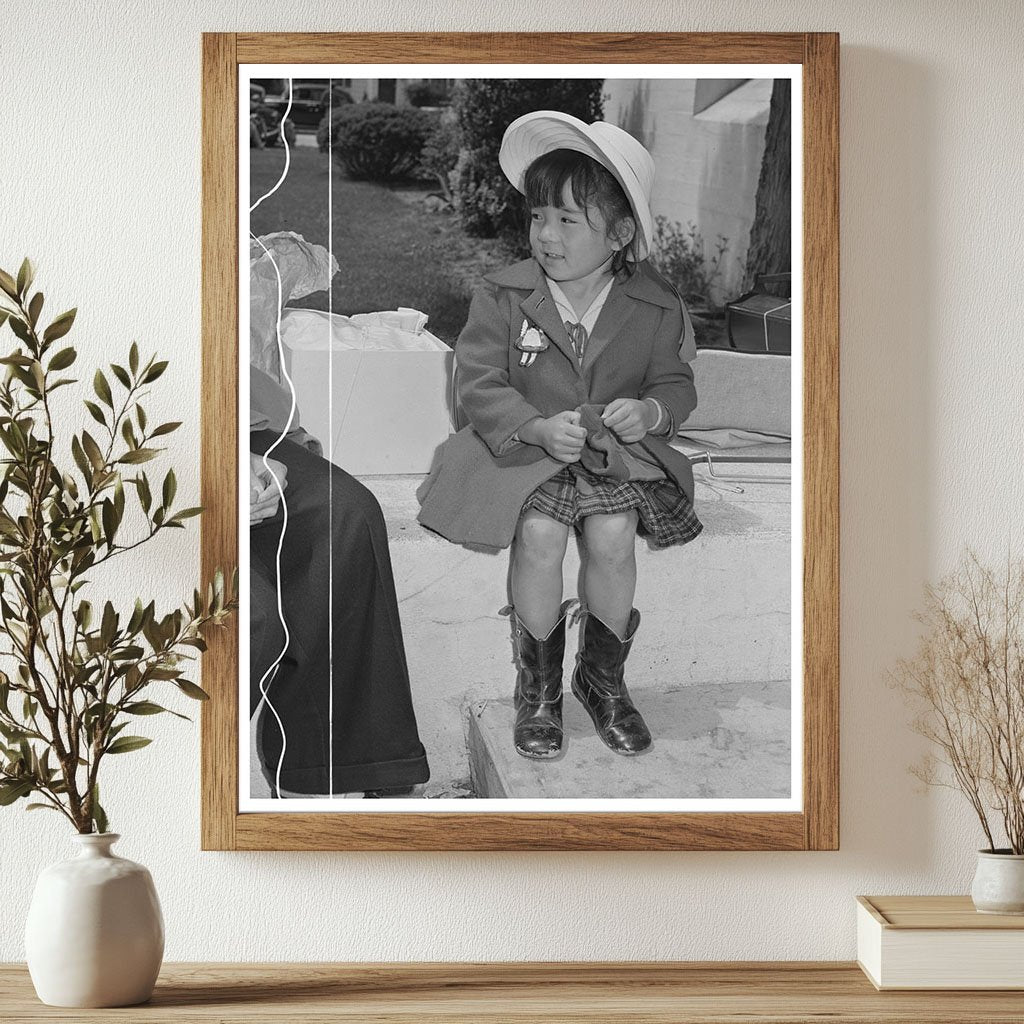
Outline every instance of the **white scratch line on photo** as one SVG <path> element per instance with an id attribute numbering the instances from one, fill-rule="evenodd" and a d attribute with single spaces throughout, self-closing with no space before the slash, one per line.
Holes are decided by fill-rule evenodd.
<path id="1" fill-rule="evenodd" d="M 261 203 L 277 192 L 286 178 L 290 169 L 290 147 L 287 139 L 285 126 L 292 107 L 292 79 L 288 78 L 288 100 L 285 111 L 281 118 L 279 125 L 280 138 L 285 151 L 285 163 L 279 179 L 271 189 L 250 206 L 249 211 L 250 215 L 256 210 Z"/>
<path id="2" fill-rule="evenodd" d="M 328 171 L 328 253 L 327 276 L 328 312 L 328 454 L 333 456 L 333 348 L 333 268 L 334 264 L 333 247 L 333 77 L 328 82 Z M 333 654 L 334 632 L 334 601 L 333 578 L 334 570 L 333 547 L 334 534 L 333 525 L 333 486 L 334 478 L 332 457 L 328 470 L 328 671 L 328 797 L 334 799 L 333 777 L 334 755 L 334 667 Z"/>
<path id="3" fill-rule="evenodd" d="M 276 337 L 278 356 L 282 375 L 287 383 L 291 401 L 289 415 L 278 437 L 262 456 L 263 465 L 275 483 L 281 503 L 283 520 L 276 553 L 276 570 L 275 579 L 278 615 L 284 634 L 282 649 L 262 676 L 258 686 L 262 696 L 254 714 L 259 714 L 260 704 L 265 702 L 276 721 L 281 734 L 282 745 L 275 772 L 275 787 L 277 799 L 281 798 L 280 776 L 287 747 L 287 736 L 282 720 L 268 694 L 268 689 L 290 644 L 290 632 L 284 615 L 281 582 L 281 566 L 283 545 L 288 526 L 288 501 L 280 481 L 268 460 L 270 455 L 281 444 L 295 419 L 297 400 L 293 383 L 286 368 L 281 333 L 281 320 L 283 300 L 283 285 L 278 265 L 262 240 L 250 230 L 249 235 L 263 250 L 273 267 L 277 282 Z M 284 127 L 291 108 L 292 94 L 292 80 L 288 79 L 288 103 L 281 121 L 281 139 L 285 149 L 285 166 L 281 176 L 270 191 L 259 198 L 250 208 L 250 214 L 282 185 L 290 167 L 290 150 Z"/>

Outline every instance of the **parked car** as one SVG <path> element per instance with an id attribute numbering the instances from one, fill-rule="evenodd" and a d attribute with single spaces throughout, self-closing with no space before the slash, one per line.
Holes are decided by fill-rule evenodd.
<path id="1" fill-rule="evenodd" d="M 284 108 L 279 108 L 273 103 L 268 101 L 266 87 L 256 84 L 250 84 L 250 147 L 260 148 L 278 145 L 282 143 L 282 130 L 281 119 Z M 296 128 L 290 116 L 283 126 L 283 135 L 290 146 L 295 142 Z"/>
<path id="2" fill-rule="evenodd" d="M 291 97 L 291 108 L 287 119 L 301 129 L 315 130 L 327 112 L 330 91 L 322 79 L 317 81 L 292 80 Z M 268 93 L 265 102 L 279 112 L 282 117 L 288 106 L 288 80 L 271 80 L 279 84 L 280 92 Z M 336 84 L 333 88 L 333 106 L 353 102 L 350 94 Z"/>

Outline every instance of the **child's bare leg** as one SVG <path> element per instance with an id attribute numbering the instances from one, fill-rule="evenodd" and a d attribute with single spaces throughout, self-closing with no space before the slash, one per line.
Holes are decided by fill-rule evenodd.
<path id="1" fill-rule="evenodd" d="M 587 608 L 622 640 L 625 636 L 635 593 L 636 577 L 635 545 L 637 518 L 635 510 L 623 513 L 587 516 L 582 525 L 587 551 L 587 555 L 584 577 L 584 595 Z"/>
<path id="2" fill-rule="evenodd" d="M 546 638 L 559 619 L 563 585 L 562 568 L 568 539 L 568 527 L 531 508 L 519 518 L 512 552 L 511 595 L 516 615 L 533 636 L 540 639 Z"/>
<path id="3" fill-rule="evenodd" d="M 637 513 L 590 516 L 584 522 L 584 533 L 587 549 L 584 589 L 589 614 L 584 617 L 580 649 L 572 679 L 572 692 L 588 711 L 599 737 L 614 752 L 626 756 L 640 754 L 652 745 L 651 734 L 640 712 L 633 703 L 627 689 L 623 671 L 639 621 L 639 613 L 632 609 L 636 578 L 635 545 Z"/>

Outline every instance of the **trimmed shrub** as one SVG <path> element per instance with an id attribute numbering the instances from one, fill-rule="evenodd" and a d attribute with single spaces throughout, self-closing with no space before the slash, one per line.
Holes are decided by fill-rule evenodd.
<path id="1" fill-rule="evenodd" d="M 328 90 L 325 89 L 322 96 L 323 107 L 325 111 L 318 125 L 316 138 L 319 151 L 327 154 L 329 141 L 327 109 L 328 105 Z M 354 103 L 351 93 L 336 84 L 331 90 L 332 98 L 331 108 L 333 113 L 337 113 L 337 108 Z"/>
<path id="2" fill-rule="evenodd" d="M 452 90 L 442 81 L 436 80 L 429 80 L 420 82 L 410 82 L 405 87 L 406 96 L 410 104 L 415 107 L 432 107 L 445 106 L 449 104 Z"/>
<path id="3" fill-rule="evenodd" d="M 417 167 L 425 143 L 436 123 L 436 117 L 414 108 L 400 108 L 384 103 L 366 103 L 345 106 L 334 112 L 328 140 L 327 125 L 322 125 L 317 137 L 322 149 L 327 147 L 329 138 L 336 159 L 348 177 L 355 180 L 390 181 L 407 176 Z"/>
<path id="4" fill-rule="evenodd" d="M 522 228 L 523 221 L 521 196 L 507 181 L 502 173 L 493 174 L 498 161 L 481 157 L 478 151 L 462 149 L 450 177 L 452 201 L 464 230 L 471 235 L 481 237 L 494 237 L 500 234 L 511 234 Z"/>
<path id="5" fill-rule="evenodd" d="M 521 196 L 507 181 L 498 163 L 501 140 L 508 125 L 519 116 L 535 110 L 557 110 L 574 115 L 589 123 L 601 119 L 603 111 L 602 79 L 466 79 L 456 87 L 452 102 L 460 132 L 462 151 L 450 177 L 454 204 L 467 233 L 487 237 L 502 235 L 520 236 L 524 229 Z"/>
<path id="6" fill-rule="evenodd" d="M 340 106 L 353 104 L 354 100 L 350 92 L 342 86 L 334 84 L 330 89 L 331 95 L 331 102 L 332 108 Z M 328 99 L 328 90 L 325 89 L 323 94 L 322 101 L 326 109 Z"/>
<path id="7" fill-rule="evenodd" d="M 460 154 L 460 136 L 458 128 L 453 122 L 445 120 L 438 122 L 423 147 L 416 176 L 422 180 L 436 181 L 443 196 L 450 204 L 452 200 L 450 176 L 457 164 Z"/>

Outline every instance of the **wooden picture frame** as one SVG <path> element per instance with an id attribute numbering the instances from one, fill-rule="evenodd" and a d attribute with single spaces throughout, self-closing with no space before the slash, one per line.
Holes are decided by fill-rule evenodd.
<path id="1" fill-rule="evenodd" d="M 802 65 L 804 354 L 803 437 L 803 641 L 802 810 L 792 812 L 626 813 L 240 813 L 239 804 L 238 623 L 213 639 L 203 661 L 203 684 L 212 696 L 202 713 L 202 848 L 217 850 L 835 850 L 839 841 L 839 667 L 838 110 L 838 35 L 829 33 L 661 33 L 655 34 L 557 33 L 289 34 L 212 33 L 203 35 L 202 173 L 203 177 L 202 384 L 202 572 L 208 579 L 215 567 L 237 564 L 239 552 L 237 443 L 239 299 L 238 65 L 286 63 L 562 63 L 734 63 Z"/>

